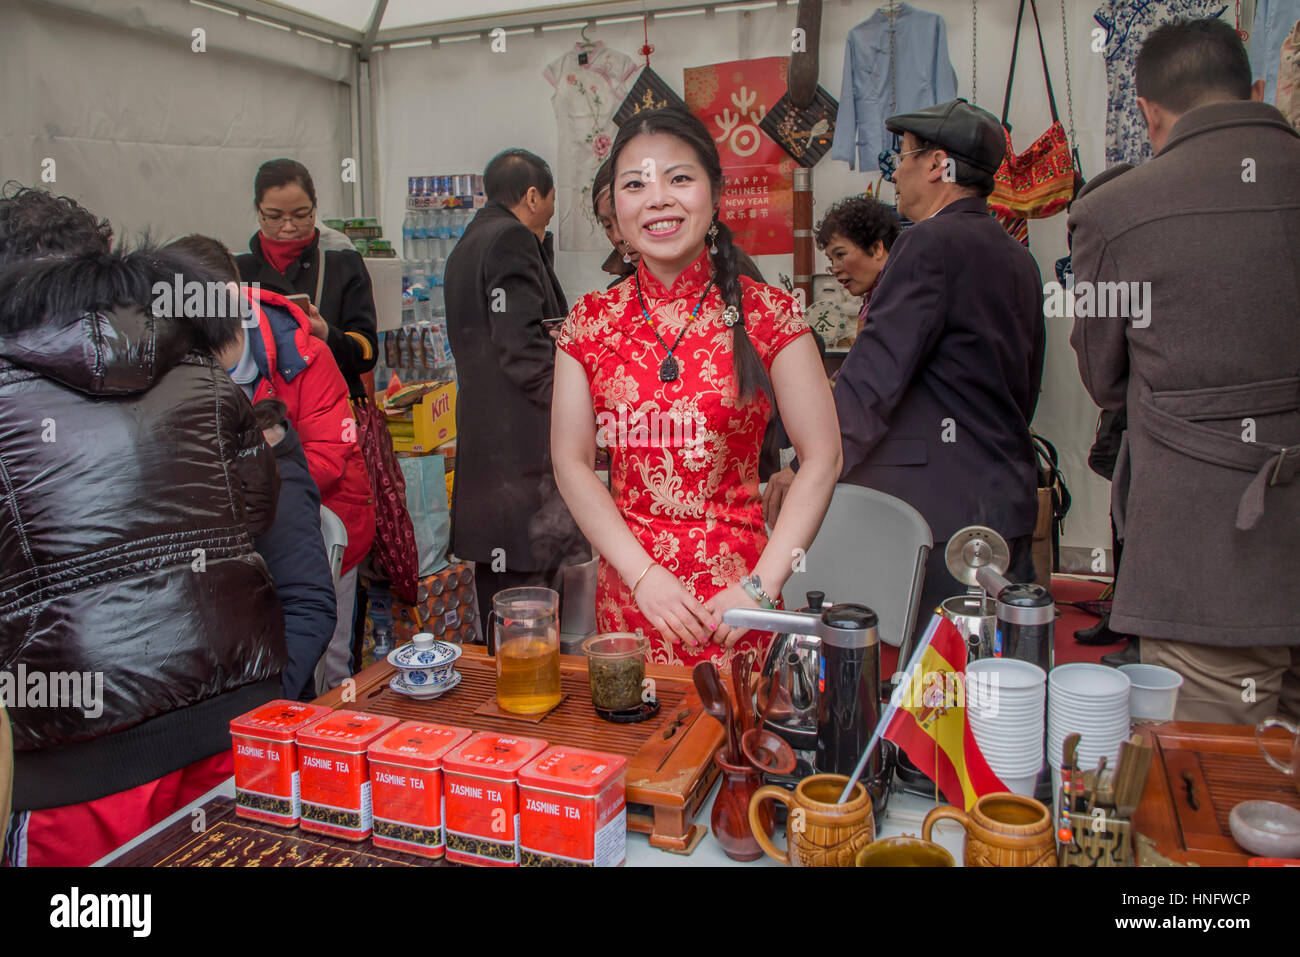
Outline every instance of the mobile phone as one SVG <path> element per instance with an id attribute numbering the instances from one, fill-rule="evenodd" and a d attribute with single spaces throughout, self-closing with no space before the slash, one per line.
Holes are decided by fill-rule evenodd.
<path id="1" fill-rule="evenodd" d="M 305 293 L 286 296 L 287 300 L 295 305 L 306 314 L 311 303 L 310 297 Z"/>
<path id="2" fill-rule="evenodd" d="M 548 333 L 560 327 L 565 322 L 565 317 L 542 319 L 541 324 L 544 330 L 548 332 Z"/>

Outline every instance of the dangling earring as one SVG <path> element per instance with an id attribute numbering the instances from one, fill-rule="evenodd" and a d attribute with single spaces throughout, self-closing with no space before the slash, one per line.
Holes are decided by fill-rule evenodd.
<path id="1" fill-rule="evenodd" d="M 626 264 L 630 264 L 632 261 L 629 253 L 625 252 L 622 257 L 622 261 Z"/>
<path id="2" fill-rule="evenodd" d="M 716 242 L 719 227 L 716 219 L 712 224 L 708 232 L 708 236 L 710 243 L 710 248 L 709 250 L 712 255 L 717 255 L 718 249 Z"/>

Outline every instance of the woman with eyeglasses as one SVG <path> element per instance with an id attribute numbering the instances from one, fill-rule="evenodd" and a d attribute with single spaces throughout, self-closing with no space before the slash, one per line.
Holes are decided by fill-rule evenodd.
<path id="1" fill-rule="evenodd" d="M 375 367 L 377 356 L 376 314 L 369 274 L 360 255 L 353 250 L 323 250 L 320 245 L 320 231 L 316 225 L 316 194 L 310 173 L 300 162 L 281 158 L 262 164 L 255 177 L 255 205 L 260 229 L 249 241 L 250 252 L 237 257 L 241 280 L 287 295 L 306 294 L 312 302 L 307 311 L 313 334 L 327 343 L 347 383 L 351 398 L 366 394 L 360 377 Z"/>

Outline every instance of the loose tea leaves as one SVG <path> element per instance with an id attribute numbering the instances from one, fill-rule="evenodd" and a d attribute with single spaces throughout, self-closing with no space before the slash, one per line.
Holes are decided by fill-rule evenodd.
<path id="1" fill-rule="evenodd" d="M 526 867 L 592 867 L 591 863 L 578 862 L 548 855 L 539 854 L 531 851 L 523 850 L 521 854 L 521 866 Z"/>
<path id="2" fill-rule="evenodd" d="M 282 799 L 236 789 L 236 801 L 239 806 L 287 817 L 293 814 L 293 805 L 291 799 Z"/>
<path id="3" fill-rule="evenodd" d="M 362 813 L 331 808 L 303 802 L 302 807 L 302 819 L 354 830 L 360 830 L 362 826 Z"/>
<path id="4" fill-rule="evenodd" d="M 447 847 L 452 850 L 493 860 L 515 863 L 517 859 L 517 845 L 513 843 L 504 843 L 476 837 L 448 832 L 446 838 Z"/>
<path id="5" fill-rule="evenodd" d="M 438 827 L 430 829 L 376 819 L 374 823 L 373 830 L 375 835 L 393 840 L 424 845 L 430 847 L 442 847 L 442 828 Z"/>
<path id="6" fill-rule="evenodd" d="M 589 678 L 593 703 L 599 709 L 618 711 L 634 708 L 641 703 L 642 687 L 645 671 L 644 660 L 639 657 L 631 657 L 604 659 L 593 657 L 589 659 Z"/>

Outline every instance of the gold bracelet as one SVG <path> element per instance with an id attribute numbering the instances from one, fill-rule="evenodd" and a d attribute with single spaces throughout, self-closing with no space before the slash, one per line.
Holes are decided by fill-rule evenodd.
<path id="1" fill-rule="evenodd" d="M 655 565 L 656 563 L 652 560 L 638 577 L 631 590 L 631 597 L 634 597 L 637 589 L 642 581 L 648 573 Z"/>

